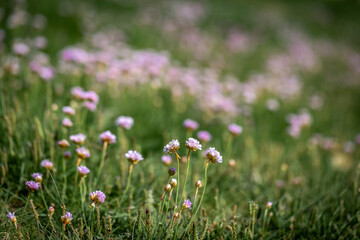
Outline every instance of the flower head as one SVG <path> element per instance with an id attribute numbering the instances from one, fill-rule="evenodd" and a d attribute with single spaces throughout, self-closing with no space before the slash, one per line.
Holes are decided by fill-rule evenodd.
<path id="1" fill-rule="evenodd" d="M 104 193 L 98 190 L 98 191 L 93 192 L 89 194 L 91 202 L 97 204 L 99 204 L 104 203 L 106 196 Z"/>
<path id="2" fill-rule="evenodd" d="M 15 212 L 11 212 L 13 213 L 9 212 L 7 215 L 8 218 L 14 223 L 18 222 L 17 221 L 15 214 Z"/>
<path id="3" fill-rule="evenodd" d="M 194 151 L 201 150 L 202 148 L 202 146 L 199 141 L 193 138 L 189 138 L 186 142 L 185 147 L 192 151 Z"/>
<path id="4" fill-rule="evenodd" d="M 128 160 L 131 163 L 136 164 L 140 161 L 144 159 L 143 158 L 141 154 L 136 151 L 132 150 L 129 150 L 125 155 L 125 156 Z"/>
<path id="5" fill-rule="evenodd" d="M 164 164 L 168 166 L 171 164 L 172 160 L 172 159 L 170 155 L 163 155 L 161 159 Z"/>
<path id="6" fill-rule="evenodd" d="M 189 130 L 193 131 L 197 129 L 198 129 L 199 125 L 197 122 L 191 119 L 186 119 L 183 124 L 186 129 Z"/>
<path id="7" fill-rule="evenodd" d="M 222 163 L 222 156 L 220 154 L 215 148 L 212 147 L 208 148 L 208 149 L 204 151 L 204 155 L 205 159 L 214 163 Z"/>
<path id="8" fill-rule="evenodd" d="M 82 88 L 77 86 L 78 87 L 73 87 L 71 90 L 71 94 L 74 98 L 79 100 L 82 99 L 85 92 Z"/>
<path id="9" fill-rule="evenodd" d="M 48 159 L 46 159 L 41 162 L 41 167 L 45 168 L 45 169 L 49 170 L 53 169 L 53 163 Z"/>
<path id="10" fill-rule="evenodd" d="M 78 167 L 77 168 L 78 172 L 81 177 L 86 177 L 88 173 L 89 175 L 90 171 L 86 166 L 80 166 Z"/>
<path id="11" fill-rule="evenodd" d="M 134 122 L 133 118 L 128 116 L 121 116 L 117 118 L 116 123 L 119 126 L 123 128 L 128 130 L 133 126 Z"/>
<path id="12" fill-rule="evenodd" d="M 176 151 L 180 148 L 180 144 L 178 140 L 174 140 L 170 141 L 166 146 L 165 144 L 163 151 L 171 154 L 172 153 Z"/>
<path id="13" fill-rule="evenodd" d="M 233 136 L 237 136 L 242 133 L 242 129 L 243 131 L 242 127 L 234 123 L 232 124 L 230 124 L 228 128 L 228 129 Z"/>
<path id="14" fill-rule="evenodd" d="M 84 101 L 82 105 L 84 107 L 90 111 L 93 112 L 96 110 L 97 104 L 93 102 L 89 101 Z"/>
<path id="15" fill-rule="evenodd" d="M 273 204 L 271 201 L 267 202 L 266 207 L 266 208 L 271 209 L 271 208 Z"/>
<path id="16" fill-rule="evenodd" d="M 57 145 L 62 148 L 66 148 L 70 146 L 70 143 L 65 139 L 63 139 L 59 141 L 58 140 Z"/>
<path id="17" fill-rule="evenodd" d="M 79 147 L 81 148 L 76 149 L 77 156 L 82 159 L 85 159 L 90 157 L 90 153 L 89 150 L 83 147 Z"/>
<path id="18" fill-rule="evenodd" d="M 195 187 L 200 188 L 203 186 L 202 182 L 203 181 L 199 180 L 195 182 Z"/>
<path id="19" fill-rule="evenodd" d="M 176 174 L 176 169 L 174 168 L 170 168 L 168 171 L 169 176 L 172 176 Z"/>
<path id="20" fill-rule="evenodd" d="M 32 176 L 36 182 L 41 183 L 43 179 L 42 177 L 44 176 L 40 173 L 33 173 Z"/>
<path id="21" fill-rule="evenodd" d="M 100 138 L 103 143 L 106 142 L 110 144 L 115 143 L 116 141 L 116 136 L 109 131 L 107 131 L 103 132 L 101 135 L 100 133 Z"/>
<path id="22" fill-rule="evenodd" d="M 61 217 L 61 220 L 64 225 L 69 224 L 70 224 L 70 223 L 73 218 L 72 219 L 72 214 L 70 212 L 66 212 L 66 214 Z"/>
<path id="23" fill-rule="evenodd" d="M 208 142 L 210 141 L 212 137 L 210 133 L 207 131 L 199 131 L 197 134 L 197 136 L 200 141 L 206 143 L 204 142 Z"/>
<path id="24" fill-rule="evenodd" d="M 40 186 L 40 184 L 36 182 L 32 181 L 26 181 L 25 184 L 28 189 L 32 192 L 35 192 Z"/>
<path id="25" fill-rule="evenodd" d="M 83 134 L 79 133 L 80 134 L 72 135 L 70 136 L 70 140 L 76 144 L 80 145 L 83 144 L 86 138 L 87 137 Z"/>
<path id="26" fill-rule="evenodd" d="M 69 106 L 66 106 L 62 108 L 62 111 L 67 115 L 71 116 L 75 115 L 75 109 Z"/>
<path id="27" fill-rule="evenodd" d="M 64 151 L 64 156 L 66 159 L 70 159 L 71 157 L 71 152 L 70 151 L 66 151 L 65 153 Z"/>
<path id="28" fill-rule="evenodd" d="M 186 200 L 185 200 L 182 206 L 183 209 L 192 209 L 191 206 L 192 204 L 190 200 L 188 199 Z"/>
<path id="29" fill-rule="evenodd" d="M 82 96 L 83 99 L 87 101 L 93 102 L 93 103 L 97 104 L 99 100 L 99 96 L 93 91 L 86 91 L 88 92 L 84 92 Z"/>
<path id="30" fill-rule="evenodd" d="M 68 118 L 64 118 L 62 122 L 62 125 L 65 127 L 69 128 L 73 126 L 73 125 L 72 121 Z"/>

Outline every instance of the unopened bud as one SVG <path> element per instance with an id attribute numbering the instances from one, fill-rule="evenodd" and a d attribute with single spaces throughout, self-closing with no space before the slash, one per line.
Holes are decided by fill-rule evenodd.
<path id="1" fill-rule="evenodd" d="M 196 180 L 195 187 L 200 188 L 203 186 L 202 183 L 201 179 L 200 181 L 199 179 L 197 182 Z"/>

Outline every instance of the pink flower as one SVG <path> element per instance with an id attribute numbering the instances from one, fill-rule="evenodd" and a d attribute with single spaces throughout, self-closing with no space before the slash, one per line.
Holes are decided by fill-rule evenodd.
<path id="1" fill-rule="evenodd" d="M 210 141 L 212 137 L 210 133 L 206 131 L 199 131 L 197 134 L 197 136 L 201 142 L 208 142 Z"/>
<path id="2" fill-rule="evenodd" d="M 87 137 L 83 134 L 79 133 L 80 134 L 72 135 L 70 136 L 70 140 L 76 144 L 80 145 L 83 144 L 86 138 Z"/>
<path id="3" fill-rule="evenodd" d="M 163 155 L 161 159 L 164 164 L 168 166 L 171 164 L 172 160 L 172 159 L 170 155 Z"/>
<path id="4" fill-rule="evenodd" d="M 209 148 L 208 149 L 204 151 L 204 155 L 205 159 L 214 163 L 222 163 L 223 160 L 221 155 L 220 154 L 215 148 L 211 147 Z"/>
<path id="5" fill-rule="evenodd" d="M 48 159 L 46 159 L 41 162 L 41 167 L 45 168 L 45 169 L 49 170 L 53 169 L 53 163 Z"/>
<path id="6" fill-rule="evenodd" d="M 171 153 L 170 154 L 176 151 L 180 148 L 180 144 L 178 140 L 174 140 L 170 141 L 166 146 L 165 144 L 163 151 L 167 153 Z"/>
<path id="7" fill-rule="evenodd" d="M 133 126 L 134 122 L 133 118 L 132 118 L 128 116 L 121 116 L 117 118 L 116 123 L 118 126 L 123 127 L 123 128 L 128 130 Z"/>
<path id="8" fill-rule="evenodd" d="M 186 129 L 189 130 L 193 131 L 197 129 L 198 129 L 199 125 L 196 121 L 190 119 L 186 119 L 183 124 Z"/>
<path id="9" fill-rule="evenodd" d="M 101 135 L 100 133 L 100 138 L 103 143 L 106 142 L 110 144 L 115 143 L 116 141 L 116 136 L 109 131 L 107 131 L 103 132 Z"/>
<path id="10" fill-rule="evenodd" d="M 228 128 L 228 129 L 233 136 L 237 136 L 242 133 L 242 127 L 234 123 L 232 124 L 230 124 Z"/>
<path id="11" fill-rule="evenodd" d="M 32 181 L 26 181 L 25 184 L 28 189 L 32 192 L 35 192 L 39 187 L 40 189 L 40 184 L 36 182 Z"/>
<path id="12" fill-rule="evenodd" d="M 88 195 L 90 195 L 90 199 L 92 203 L 94 203 L 99 204 L 104 203 L 106 196 L 103 192 L 98 190 L 98 191 L 93 192 Z"/>
<path id="13" fill-rule="evenodd" d="M 129 150 L 125 155 L 125 156 L 128 160 L 130 163 L 137 164 L 138 162 L 143 160 L 143 158 L 141 154 L 136 151 L 132 150 Z"/>
<path id="14" fill-rule="evenodd" d="M 185 147 L 192 151 L 194 151 L 201 150 L 202 148 L 202 146 L 199 141 L 193 138 L 189 138 L 186 142 Z"/>
<path id="15" fill-rule="evenodd" d="M 77 156 L 82 159 L 85 159 L 90 157 L 90 153 L 89 150 L 83 147 L 79 147 L 81 148 L 76 149 Z"/>
<path id="16" fill-rule="evenodd" d="M 64 106 L 62 109 L 63 112 L 67 115 L 71 116 L 75 115 L 75 109 L 71 108 L 73 107 L 68 106 Z"/>
<path id="17" fill-rule="evenodd" d="M 63 126 L 68 128 L 73 126 L 73 125 L 72 121 L 68 118 L 64 118 L 62 122 L 62 124 Z"/>
<path id="18" fill-rule="evenodd" d="M 80 176 L 84 177 L 88 175 L 90 172 L 90 170 L 85 166 L 80 166 L 78 167 L 77 168 L 78 172 Z"/>

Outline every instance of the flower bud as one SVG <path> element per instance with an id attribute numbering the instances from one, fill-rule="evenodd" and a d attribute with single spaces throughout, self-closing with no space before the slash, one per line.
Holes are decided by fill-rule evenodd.
<path id="1" fill-rule="evenodd" d="M 166 192 L 169 192 L 171 190 L 172 186 L 169 184 L 167 184 L 164 188 L 165 193 Z"/>
<path id="2" fill-rule="evenodd" d="M 175 175 L 176 171 L 176 169 L 174 168 L 170 168 L 168 171 L 169 176 L 171 176 Z"/>
<path id="3" fill-rule="evenodd" d="M 170 184 L 172 188 L 175 188 L 177 185 L 178 184 L 176 179 L 172 178 L 174 179 L 171 179 Z"/>
<path id="4" fill-rule="evenodd" d="M 197 182 L 196 180 L 195 187 L 200 188 L 203 186 L 201 180 L 198 180 Z"/>
<path id="5" fill-rule="evenodd" d="M 48 210 L 51 215 L 54 213 L 55 210 L 51 205 Z"/>

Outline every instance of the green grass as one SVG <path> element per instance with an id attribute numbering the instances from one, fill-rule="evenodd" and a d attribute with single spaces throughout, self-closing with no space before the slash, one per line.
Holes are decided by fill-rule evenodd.
<path id="1" fill-rule="evenodd" d="M 280 1 L 254 3 L 235 1 L 224 3 L 217 1 L 203 1 L 205 15 L 197 22 L 181 27 L 170 33 L 163 29 L 163 24 L 172 20 L 171 3 L 164 1 L 149 3 L 141 1 L 76 1 L 69 10 L 59 1 L 29 1 L 25 9 L 31 14 L 41 13 L 47 17 L 47 26 L 42 30 L 34 30 L 29 23 L 12 30 L 5 24 L 16 4 L 11 1 L 0 3 L 5 12 L 0 26 L 6 33 L 0 60 L 0 163 L 0 239 L 28 238 L 37 239 L 240 239 L 357 239 L 360 220 L 359 175 L 359 145 L 351 152 L 344 151 L 343 144 L 354 139 L 360 131 L 358 120 L 360 114 L 359 103 L 360 89 L 357 81 L 359 74 L 347 64 L 346 57 L 358 50 L 359 29 L 351 28 L 359 22 L 357 1 L 348 3 L 333 1 L 318 3 L 293 1 L 289 3 Z M 206 68 L 217 70 L 223 82 L 228 73 L 245 83 L 255 74 L 263 74 L 267 77 L 273 76 L 267 65 L 269 58 L 279 54 L 288 54 L 292 42 L 284 32 L 285 27 L 305 36 L 303 41 L 314 49 L 321 66 L 312 72 L 299 64 L 290 70 L 300 79 L 303 86 L 299 94 L 292 98 L 285 98 L 272 92 L 263 92 L 254 103 L 239 102 L 240 106 L 250 108 L 249 114 L 215 117 L 216 113 L 199 108 L 196 96 L 186 92 L 177 99 L 172 96 L 172 89 L 167 85 L 154 88 L 150 82 L 133 87 L 109 83 L 99 83 L 82 69 L 79 76 L 61 72 L 59 64 L 60 52 L 65 46 L 81 44 L 92 50 L 91 38 L 97 31 L 121 30 L 131 51 L 147 49 L 168 52 L 173 66 L 194 67 L 204 74 Z M 193 210 L 186 209 L 182 211 L 180 223 L 173 221 L 176 189 L 167 215 L 159 213 L 164 186 L 168 183 L 168 168 L 161 161 L 163 146 L 173 139 L 180 140 L 179 156 L 186 156 L 185 140 L 190 136 L 196 137 L 196 132 L 188 133 L 182 125 L 187 117 L 199 122 L 201 130 L 209 130 L 213 139 L 202 148 L 215 147 L 225 159 L 222 164 L 208 164 L 206 191 L 198 214 L 194 217 L 198 202 Z M 29 71 L 28 64 L 34 56 L 20 57 L 20 70 L 18 75 L 9 74 L 4 64 L 12 57 L 11 48 L 14 41 L 20 39 L 26 41 L 43 34 L 48 40 L 48 46 L 44 51 L 57 72 L 52 82 L 44 82 Z M 81 132 L 87 136 L 84 146 L 90 150 L 91 156 L 85 164 L 92 171 L 82 182 L 81 191 L 77 177 L 75 145 L 67 149 L 73 156 L 64 161 L 62 149 L 57 146 L 57 141 Z M 200 152 L 192 152 L 185 199 L 180 197 L 181 203 L 188 198 L 194 203 L 195 182 L 200 179 L 204 183 L 205 162 Z M 226 48 L 226 34 L 235 26 L 254 37 L 253 46 L 249 51 L 235 53 Z M 182 34 L 193 28 L 209 38 L 212 44 L 206 57 L 196 60 L 196 46 L 183 47 Z M 287 134 L 288 123 L 285 118 L 291 113 L 298 113 L 300 108 L 307 108 L 313 119 L 312 124 L 302 130 L 299 138 L 292 138 Z M 96 112 L 85 111 L 71 96 L 70 89 L 75 86 L 96 91 L 100 99 Z M 55 213 L 50 217 L 39 190 L 30 194 L 38 215 L 38 221 L 30 204 L 25 208 L 29 192 L 24 185 L 35 171 L 45 174 L 42 186 L 46 205 L 54 204 Z M 108 129 L 117 136 L 117 142 L 108 146 L 104 169 L 98 173 L 103 149 L 98 135 Z M 127 186 L 130 165 L 123 155 L 128 149 L 136 149 L 145 159 L 132 167 L 131 185 Z M 63 117 L 62 106 L 78 106 L 76 116 L 71 117 L 74 123 L 73 128 L 65 129 L 61 124 Z M 330 151 L 311 143 L 310 139 L 317 133 L 334 138 L 334 146 Z M 96 190 L 102 190 L 107 196 L 98 213 L 91 205 L 89 193 Z M 121 132 L 115 124 L 116 118 L 121 115 L 133 116 L 135 124 L 130 130 Z M 318 94 L 325 102 L 320 110 L 309 109 L 308 98 Z M 61 218 L 64 214 L 63 206 L 73 214 L 73 220 L 63 233 Z M 232 122 L 240 124 L 244 130 L 240 136 L 232 137 L 226 127 Z M 175 179 L 180 171 L 179 189 L 182 193 L 187 163 L 181 161 Z M 276 112 L 265 108 L 268 98 L 277 98 L 281 106 Z M 54 163 L 54 170 L 47 172 L 39 165 L 46 157 Z M 318 44 L 324 38 L 332 50 L 321 52 Z M 15 212 L 18 228 L 5 216 L 9 212 Z M 144 23 L 141 19 L 144 13 L 152 13 L 152 22 Z M 214 65 L 217 59 L 225 59 L 222 66 Z M 177 168 L 174 154 L 171 166 Z M 64 177 L 68 181 L 64 195 Z M 271 208 L 266 207 L 268 201 L 274 202 Z M 205 188 L 199 188 L 199 198 Z M 189 224 L 193 216 L 194 224 Z"/>

